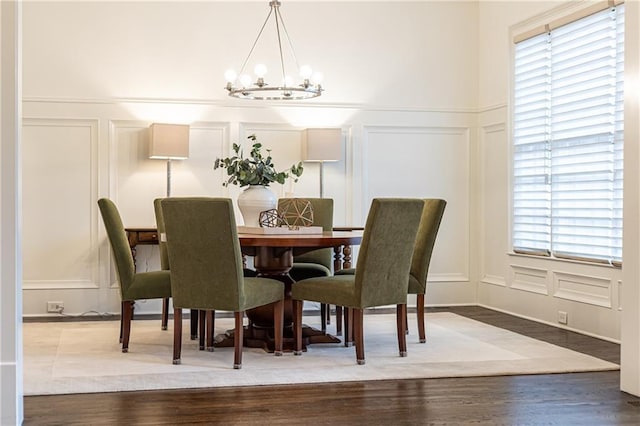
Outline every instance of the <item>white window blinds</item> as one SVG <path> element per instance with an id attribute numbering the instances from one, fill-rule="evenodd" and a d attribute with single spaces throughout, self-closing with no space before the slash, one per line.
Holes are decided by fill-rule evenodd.
<path id="1" fill-rule="evenodd" d="M 515 75 L 513 129 L 514 142 L 513 211 L 513 249 L 517 252 L 620 264 L 622 256 L 623 115 L 624 5 L 619 5 L 555 28 L 547 32 L 519 42 L 515 45 Z"/>

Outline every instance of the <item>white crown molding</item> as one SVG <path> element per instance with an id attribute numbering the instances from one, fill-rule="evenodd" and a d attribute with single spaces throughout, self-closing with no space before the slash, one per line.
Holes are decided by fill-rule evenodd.
<path id="1" fill-rule="evenodd" d="M 480 109 L 471 107 L 454 108 L 386 105 L 351 103 L 326 103 L 314 101 L 310 102 L 299 101 L 285 102 L 270 101 L 268 102 L 241 100 L 224 100 L 177 98 L 120 98 L 116 97 L 108 98 L 62 97 L 49 97 L 27 96 L 22 98 L 23 103 L 84 104 L 170 104 L 205 105 L 228 108 L 257 109 L 282 108 L 314 108 L 360 110 L 375 112 L 409 112 L 432 113 L 471 114 L 498 109 L 505 105 Z"/>

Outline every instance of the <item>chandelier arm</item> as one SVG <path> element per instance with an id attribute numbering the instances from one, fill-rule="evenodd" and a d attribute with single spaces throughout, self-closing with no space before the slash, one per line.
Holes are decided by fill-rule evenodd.
<path id="1" fill-rule="evenodd" d="M 280 15 L 278 6 L 271 6 L 276 10 L 275 17 L 276 29 L 278 41 L 278 46 L 281 64 L 282 78 L 283 85 L 286 86 L 286 75 L 284 63 L 284 59 L 282 49 L 281 37 L 280 32 L 279 21 L 278 17 L 280 17 L 280 22 L 281 20 L 284 28 L 284 22 L 281 15 Z"/>
<path id="2" fill-rule="evenodd" d="M 249 52 L 249 53 L 244 61 L 242 66 L 239 72 L 239 75 L 241 75 L 253 52 L 259 40 L 274 9 L 273 6 L 272 6 L 254 42 Z"/>
<path id="3" fill-rule="evenodd" d="M 288 42 L 290 50 L 294 60 L 297 69 L 299 70 L 300 66 L 294 49 L 293 44 L 286 28 L 286 26 L 284 20 L 281 15 L 279 9 L 277 9 L 276 12 L 277 16 L 280 16 L 280 21 L 281 21 L 285 36 Z"/>
<path id="4" fill-rule="evenodd" d="M 308 99 L 320 96 L 323 89 L 319 87 L 310 87 L 306 88 L 300 87 L 283 87 L 266 87 L 244 88 L 237 88 L 229 89 L 229 96 L 243 99 L 264 100 L 295 100 Z"/>

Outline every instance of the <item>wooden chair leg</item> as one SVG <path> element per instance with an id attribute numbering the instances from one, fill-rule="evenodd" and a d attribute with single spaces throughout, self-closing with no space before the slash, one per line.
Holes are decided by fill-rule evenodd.
<path id="1" fill-rule="evenodd" d="M 242 366 L 243 333 L 244 329 L 243 326 L 244 310 L 239 312 L 234 312 L 235 321 L 234 340 L 234 369 L 240 369 Z"/>
<path id="2" fill-rule="evenodd" d="M 202 327 L 201 332 L 202 334 L 206 334 L 207 344 L 207 351 L 213 352 L 214 350 L 215 314 L 215 310 L 206 311 L 206 327 L 204 326 Z"/>
<path id="3" fill-rule="evenodd" d="M 354 326 L 353 319 L 353 308 L 344 307 L 344 325 L 345 323 L 344 332 L 344 345 L 347 347 L 353 346 L 354 339 L 353 326 Z"/>
<path id="4" fill-rule="evenodd" d="M 425 320 L 425 311 L 424 307 L 425 301 L 425 294 L 418 294 L 417 297 L 416 312 L 417 310 L 417 322 L 419 338 L 419 343 L 426 343 Z"/>
<path id="5" fill-rule="evenodd" d="M 405 326 L 406 324 L 405 330 L 405 334 L 407 335 L 409 334 L 408 323 L 408 313 L 409 312 L 405 311 Z"/>
<path id="6" fill-rule="evenodd" d="M 302 313 L 303 301 L 299 300 L 292 300 L 293 316 L 294 345 L 294 355 L 302 355 Z"/>
<path id="7" fill-rule="evenodd" d="M 397 327 L 398 341 L 399 353 L 401 357 L 407 357 L 406 336 L 406 328 L 407 308 L 407 304 L 398 304 L 396 314 L 397 312 Z"/>
<path id="8" fill-rule="evenodd" d="M 206 329 L 205 324 L 206 319 L 207 311 L 202 310 L 198 310 L 198 318 L 199 328 L 201 331 L 199 335 L 199 350 L 205 350 L 205 342 L 206 335 L 207 334 L 202 331 Z"/>
<path id="9" fill-rule="evenodd" d="M 121 309 L 120 324 L 120 328 L 119 343 L 122 343 L 123 339 L 123 333 L 124 313 L 124 301 L 122 301 L 121 304 Z"/>
<path id="10" fill-rule="evenodd" d="M 161 328 L 163 330 L 167 330 L 168 323 L 169 309 L 169 298 L 163 298 L 162 307 Z"/>
<path id="11" fill-rule="evenodd" d="M 363 322 L 363 309 L 350 308 L 350 311 L 353 311 L 353 323 L 354 335 L 356 350 L 356 359 L 358 365 L 365 365 L 364 346 L 364 340 L 363 335 L 364 331 Z"/>
<path id="12" fill-rule="evenodd" d="M 326 329 L 327 319 L 327 304 L 321 303 L 320 307 L 321 325 L 321 331 L 326 334 L 327 327 Z"/>
<path id="13" fill-rule="evenodd" d="M 196 340 L 198 337 L 198 329 L 199 315 L 198 310 L 192 309 L 190 311 L 190 336 L 191 340 Z M 202 334 L 202 329 L 201 332 Z"/>
<path id="14" fill-rule="evenodd" d="M 283 356 L 283 339 L 284 317 L 284 300 L 279 300 L 274 305 L 274 345 L 275 343 L 274 352 L 275 356 Z"/>
<path id="15" fill-rule="evenodd" d="M 173 364 L 177 365 L 181 363 L 181 355 L 182 333 L 182 308 L 174 308 L 174 329 L 173 352 Z"/>
<path id="16" fill-rule="evenodd" d="M 123 301 L 121 305 L 122 315 L 122 352 L 124 353 L 128 352 L 128 347 L 130 335 L 131 323 L 133 315 L 133 303 L 130 301 Z"/>
<path id="17" fill-rule="evenodd" d="M 329 304 L 325 304 L 326 314 L 326 325 L 330 325 L 331 323 L 331 305 Z"/>
<path id="18" fill-rule="evenodd" d="M 336 306 L 336 335 L 340 336 L 342 333 L 343 311 L 343 308 L 340 306 Z"/>

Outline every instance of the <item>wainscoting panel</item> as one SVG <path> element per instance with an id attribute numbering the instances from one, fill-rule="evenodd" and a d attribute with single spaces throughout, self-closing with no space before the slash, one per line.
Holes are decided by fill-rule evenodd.
<path id="1" fill-rule="evenodd" d="M 38 289 L 97 288 L 98 267 L 96 245 L 97 233 L 96 222 L 97 208 L 95 201 L 97 194 L 98 173 L 97 166 L 98 120 L 86 119 L 56 119 L 24 118 L 23 123 L 22 165 L 23 187 L 23 290 Z"/>
<path id="2" fill-rule="evenodd" d="M 136 121 L 112 121 L 110 134 L 112 151 L 111 156 L 114 165 L 111 170 L 115 177 L 113 181 L 112 197 L 119 207 L 125 226 L 134 227 L 155 227 L 155 218 L 152 200 L 166 196 L 167 165 L 165 160 L 149 159 L 149 123 Z M 222 171 L 213 169 L 215 158 L 224 156 L 224 148 L 229 132 L 229 125 L 225 123 L 198 122 L 190 126 L 189 159 L 172 161 L 171 196 L 225 196 L 227 191 L 222 185 Z"/>
<path id="3" fill-rule="evenodd" d="M 512 274 L 511 285 L 509 286 L 513 289 L 520 290 L 545 295 L 549 295 L 547 272 L 545 269 L 541 269 L 511 264 L 510 266 Z"/>
<path id="4" fill-rule="evenodd" d="M 481 284 L 485 284 L 492 285 L 500 287 L 506 287 L 507 285 L 505 280 L 504 277 L 491 275 L 484 275 L 480 282 Z"/>
<path id="5" fill-rule="evenodd" d="M 602 277 L 581 275 L 555 271 L 553 271 L 553 278 L 554 296 L 560 298 L 569 300 L 608 308 L 612 308 L 613 287 L 611 279 Z"/>
<path id="6" fill-rule="evenodd" d="M 244 148 L 246 157 L 252 142 L 246 138 L 254 133 L 264 148 L 269 148 L 274 159 L 277 171 L 286 171 L 293 165 L 303 160 L 303 173 L 296 183 L 293 178 L 287 179 L 284 185 L 275 183 L 270 186 L 277 197 L 320 197 L 320 166 L 318 162 L 304 162 L 302 155 L 302 133 L 304 129 L 283 123 L 276 124 L 252 123 L 241 123 L 238 139 Z M 347 190 L 347 167 L 346 148 L 348 140 L 348 131 L 343 129 L 341 158 L 337 161 L 327 162 L 323 164 L 323 197 L 334 199 L 334 225 L 339 226 L 344 225 L 347 221 L 346 217 L 348 209 Z"/>
<path id="7" fill-rule="evenodd" d="M 243 148 L 246 158 L 249 154 L 252 143 L 247 137 L 255 133 L 258 142 L 262 144 L 263 153 L 266 154 L 265 149 L 270 149 L 277 172 L 285 171 L 302 160 L 302 129 L 284 124 L 241 123 L 238 141 Z M 318 187 L 312 183 L 317 182 L 316 168 L 305 162 L 303 174 L 297 183 L 293 183 L 293 179 L 288 179 L 284 185 L 274 183 L 269 186 L 277 197 L 284 197 L 288 194 L 303 194 L 308 196 Z"/>
<path id="8" fill-rule="evenodd" d="M 469 280 L 469 256 L 470 166 L 470 140 L 469 129 L 465 127 L 411 127 L 389 126 L 363 126 L 363 181 L 367 183 L 363 189 L 363 222 L 372 199 L 378 197 L 442 198 L 447 201 L 447 205 L 436 242 L 431 263 L 430 273 L 439 276 L 456 277 L 455 279 Z"/>
<path id="9" fill-rule="evenodd" d="M 502 120 L 479 127 L 479 143 L 480 147 L 477 154 L 481 165 L 477 181 L 478 187 L 478 201 L 479 213 L 477 217 L 479 228 L 479 268 L 482 283 L 500 286 L 506 286 L 506 271 L 504 259 L 504 255 L 509 249 L 508 232 L 509 214 L 508 168 L 504 166 L 509 163 L 507 156 L 508 150 L 506 146 L 506 125 Z"/>

